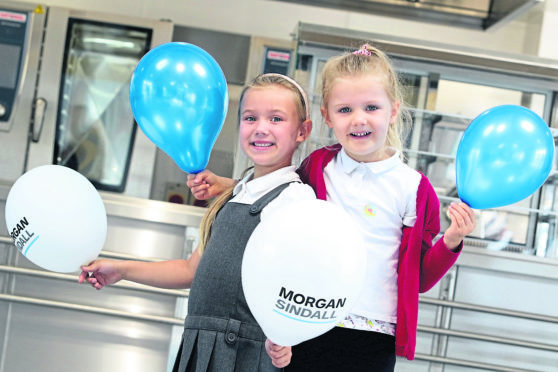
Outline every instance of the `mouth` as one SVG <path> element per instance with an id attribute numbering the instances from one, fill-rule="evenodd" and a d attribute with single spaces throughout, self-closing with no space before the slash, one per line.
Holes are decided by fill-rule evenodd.
<path id="1" fill-rule="evenodd" d="M 372 133 L 372 131 L 361 131 L 357 132 L 352 132 L 348 134 L 352 137 L 359 138 L 363 138 L 371 135 Z"/>
<path id="2" fill-rule="evenodd" d="M 250 142 L 250 146 L 260 149 L 265 149 L 273 146 L 274 144 L 273 142 L 263 141 L 252 141 L 254 142 Z"/>

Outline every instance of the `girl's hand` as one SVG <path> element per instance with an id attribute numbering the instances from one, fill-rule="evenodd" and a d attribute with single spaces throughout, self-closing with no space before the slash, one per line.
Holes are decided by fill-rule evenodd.
<path id="1" fill-rule="evenodd" d="M 273 365 L 278 368 L 284 368 L 290 363 L 292 355 L 291 346 L 281 346 L 274 343 L 268 339 L 266 339 L 265 346 L 267 353 L 271 357 Z"/>
<path id="2" fill-rule="evenodd" d="M 235 183 L 235 181 L 231 179 L 223 177 L 220 177 L 208 170 L 205 170 L 196 174 L 189 174 L 187 177 L 187 182 L 186 184 L 190 189 L 195 198 L 199 200 L 206 200 L 218 196 Z"/>
<path id="3" fill-rule="evenodd" d="M 79 284 L 86 281 L 93 287 L 100 291 L 104 286 L 113 284 L 121 280 L 123 277 L 120 266 L 117 261 L 109 260 L 94 260 L 89 265 L 81 267 L 82 271 L 78 279 Z"/>
<path id="4" fill-rule="evenodd" d="M 443 238 L 446 245 L 450 250 L 455 249 L 460 244 L 464 237 L 472 232 L 475 227 L 475 218 L 473 210 L 463 202 L 458 203 L 451 203 L 448 210 L 448 214 L 451 221 L 449 228 L 446 231 Z"/>

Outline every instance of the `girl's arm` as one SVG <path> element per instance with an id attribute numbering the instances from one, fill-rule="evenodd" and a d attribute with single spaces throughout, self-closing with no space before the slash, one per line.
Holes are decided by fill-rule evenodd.
<path id="1" fill-rule="evenodd" d="M 431 243 L 440 231 L 440 224 L 439 220 L 440 214 L 440 205 L 436 194 L 433 188 L 425 177 L 419 186 L 419 194 L 425 198 L 424 220 L 422 221 L 421 248 L 419 282 L 419 290 L 422 294 L 432 288 L 447 272 L 456 261 L 462 248 L 462 241 L 465 236 L 474 230 L 475 222 L 474 214 L 470 208 L 463 203 L 450 205 L 450 213 L 451 225 L 446 231 L 443 238 L 439 239 L 435 244 Z M 405 228 L 403 232 L 402 242 L 406 246 L 411 240 L 411 234 L 412 228 Z"/>
<path id="2" fill-rule="evenodd" d="M 423 232 L 422 253 L 420 275 L 419 291 L 423 293 L 432 288 L 446 273 L 456 261 L 462 247 L 462 242 L 465 236 L 472 232 L 475 226 L 475 220 L 473 211 L 463 203 L 451 203 L 449 210 L 450 218 L 452 222 L 442 238 L 432 245 L 432 240 L 438 234 L 427 230 Z"/>
<path id="3" fill-rule="evenodd" d="M 196 199 L 201 200 L 205 200 L 210 199 L 219 195 L 231 187 L 237 182 L 233 179 L 219 176 L 208 170 L 205 170 L 199 173 L 187 175 L 187 185 Z"/>
<path id="4" fill-rule="evenodd" d="M 156 287 L 173 289 L 190 287 L 201 256 L 196 249 L 188 260 L 173 260 L 157 262 L 128 261 L 124 260 L 105 260 L 107 259 L 95 260 L 86 266 L 82 266 L 82 271 L 78 279 L 79 283 L 86 281 L 92 286 L 97 289 L 102 289 L 104 286 L 113 284 L 121 280 L 127 280 Z"/>

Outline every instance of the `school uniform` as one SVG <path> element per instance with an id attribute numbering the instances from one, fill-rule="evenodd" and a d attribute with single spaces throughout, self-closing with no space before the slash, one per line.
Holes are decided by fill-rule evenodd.
<path id="1" fill-rule="evenodd" d="M 241 268 L 243 255 L 248 239 L 262 218 L 262 211 L 268 213 L 285 202 L 315 197 L 311 188 L 302 184 L 293 167 L 287 167 L 249 182 L 249 177 L 240 182 L 235 189 L 234 197 L 220 209 L 213 224 L 211 237 L 198 265 L 190 291 L 188 309 L 182 341 L 173 372 L 193 371 L 198 372 L 274 372 L 280 370 L 273 366 L 265 348 L 265 336 L 253 316 L 246 302 L 241 281 Z"/>
<path id="2" fill-rule="evenodd" d="M 336 355 L 346 356 L 341 363 L 346 363 L 344 370 L 373 371 L 393 371 L 396 354 L 413 360 L 415 354 L 419 293 L 428 290 L 438 282 L 457 259 L 462 245 L 454 252 L 448 249 L 441 238 L 433 245 L 433 240 L 440 231 L 439 218 L 439 201 L 433 188 L 425 176 L 413 170 L 409 173 L 408 167 L 394 157 L 380 164 L 343 164 L 342 146 L 338 144 L 316 150 L 306 158 L 298 170 L 302 180 L 313 187 L 319 200 L 343 201 L 350 181 L 357 184 L 366 171 L 381 172 L 402 172 L 397 184 L 380 185 L 374 196 L 379 204 L 361 207 L 359 213 L 363 222 L 366 214 L 373 215 L 386 199 L 398 203 L 397 196 L 389 196 L 397 187 L 402 186 L 395 192 L 404 194 L 398 207 L 393 209 L 387 221 L 381 221 L 379 229 L 386 229 L 382 247 L 386 246 L 386 251 L 374 250 L 385 256 L 380 257 L 385 267 L 378 266 L 370 273 L 378 284 L 383 277 L 385 284 L 377 285 L 370 291 L 368 297 L 362 297 L 354 310 L 358 315 L 371 320 L 381 319 L 394 325 L 386 332 L 382 329 L 370 330 L 369 324 L 353 329 L 335 328 L 326 334 L 293 347 L 292 361 L 285 371 L 336 371 Z M 342 170 L 351 173 L 346 185 L 336 183 L 339 178 L 334 178 L 331 183 L 324 174 L 334 159 Z M 403 217 L 398 232 L 394 223 L 399 216 Z M 377 291 L 383 295 L 376 297 L 380 301 L 378 306 L 373 302 Z M 379 233 L 373 225 L 367 228 L 375 234 Z M 380 173 L 375 182 L 385 181 Z M 313 353 L 320 353 L 324 357 L 313 358 Z M 371 354 L 372 345 L 379 355 Z M 376 365 L 375 358 L 380 361 L 381 365 Z M 397 241 L 390 241 L 391 237 L 396 237 Z M 341 172 L 332 177 L 341 177 Z M 368 166 L 377 168 L 364 170 Z M 373 246 L 374 237 L 368 247 Z M 350 213 L 356 215 L 356 209 Z M 382 274 L 381 270 L 390 270 Z"/>

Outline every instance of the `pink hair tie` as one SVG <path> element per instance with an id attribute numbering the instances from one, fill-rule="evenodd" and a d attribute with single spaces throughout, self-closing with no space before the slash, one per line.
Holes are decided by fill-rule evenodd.
<path id="1" fill-rule="evenodd" d="M 360 49 L 353 52 L 353 54 L 362 55 L 371 56 L 372 54 L 368 49 L 367 45 L 365 43 Z"/>

